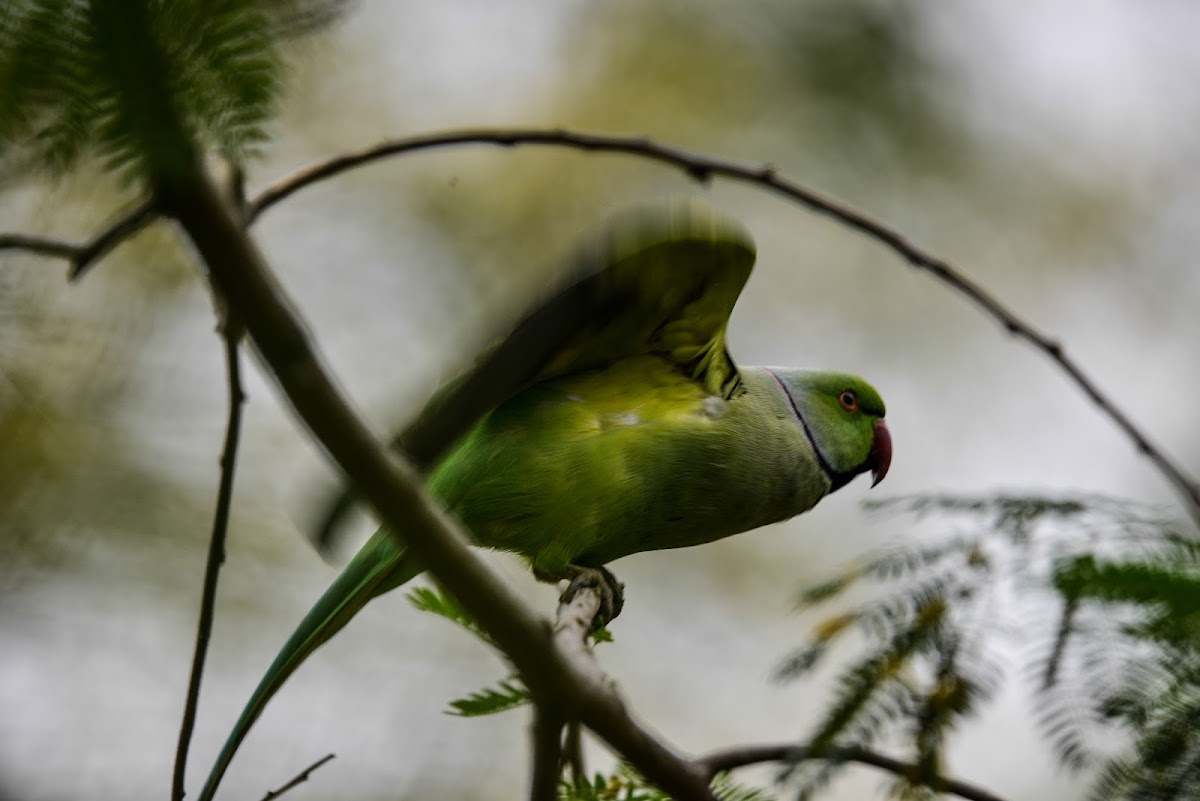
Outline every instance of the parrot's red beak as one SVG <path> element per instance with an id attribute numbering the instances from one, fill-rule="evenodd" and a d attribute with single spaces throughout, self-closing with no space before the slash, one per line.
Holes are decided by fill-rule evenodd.
<path id="1" fill-rule="evenodd" d="M 873 479 L 872 487 L 877 485 L 886 477 L 892 458 L 892 443 L 890 432 L 881 418 L 875 425 L 874 440 L 870 456 L 870 462 Z"/>

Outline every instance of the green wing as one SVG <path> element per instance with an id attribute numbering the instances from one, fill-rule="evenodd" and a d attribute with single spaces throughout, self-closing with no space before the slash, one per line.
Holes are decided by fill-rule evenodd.
<path id="1" fill-rule="evenodd" d="M 582 258 L 585 277 L 545 305 L 551 307 L 560 302 L 574 303 L 573 296 L 581 293 L 591 300 L 591 313 L 584 316 L 581 325 L 559 345 L 528 383 L 538 383 L 547 379 L 609 365 L 627 357 L 649 354 L 665 357 L 712 394 L 730 399 L 741 391 L 737 371 L 724 342 L 729 316 L 750 274 L 756 252 L 750 236 L 740 224 L 693 200 L 678 200 L 662 206 L 631 209 L 615 219 L 602 239 Z"/>
<path id="2" fill-rule="evenodd" d="M 608 365 L 623 358 L 653 353 L 673 361 L 688 376 L 701 383 L 709 393 L 730 399 L 741 392 L 737 369 L 724 344 L 727 321 L 756 259 L 753 241 L 742 225 L 695 200 L 676 200 L 664 204 L 636 207 L 614 218 L 604 234 L 577 256 L 569 285 L 534 310 L 479 358 L 474 366 L 442 387 L 431 399 L 417 419 L 391 441 L 422 471 L 430 471 L 471 426 L 492 408 L 535 383 Z M 319 550 L 328 553 L 355 498 L 347 487 L 327 502 L 312 537 Z"/>

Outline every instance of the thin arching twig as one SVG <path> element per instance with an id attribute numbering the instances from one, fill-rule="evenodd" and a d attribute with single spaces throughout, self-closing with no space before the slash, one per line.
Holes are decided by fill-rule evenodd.
<path id="1" fill-rule="evenodd" d="M 916 775 L 917 766 L 855 746 L 831 746 L 817 753 L 793 744 L 773 744 L 769 745 L 737 747 L 716 752 L 696 761 L 710 777 L 733 769 L 771 762 L 797 763 L 814 759 L 854 762 L 884 770 L 902 778 Z M 931 785 L 931 789 L 943 793 L 949 793 L 971 801 L 1004 801 L 1000 797 L 988 791 L 963 781 L 946 778 Z"/>
<path id="2" fill-rule="evenodd" d="M 260 801 L 272 801 L 297 786 L 309 780 L 311 774 L 328 762 L 335 758 L 335 754 L 330 753 L 310 765 L 282 786 L 275 790 L 269 791 Z"/>
<path id="3" fill-rule="evenodd" d="M 184 784 L 188 751 L 196 717 L 201 680 L 213 623 L 218 577 L 224 556 L 241 424 L 241 411 L 245 399 L 240 376 L 240 333 L 237 326 L 230 321 L 222 323 L 222 336 L 225 347 L 229 405 L 226 431 L 220 462 L 220 479 L 205 571 L 195 647 L 173 772 L 172 801 L 182 801 L 185 793 Z"/>
<path id="4" fill-rule="evenodd" d="M 1065 352 L 1062 344 L 1033 326 L 947 262 L 914 245 L 895 230 L 850 207 L 778 175 L 773 166 L 739 163 L 659 143 L 642 137 L 607 136 L 556 129 L 515 129 L 456 130 L 388 141 L 306 167 L 273 184 L 247 205 L 247 219 L 252 222 L 267 209 L 303 188 L 368 163 L 414 151 L 463 145 L 486 144 L 501 146 L 552 146 L 636 156 L 676 167 L 702 183 L 714 175 L 762 187 L 826 216 L 885 245 L 915 268 L 925 270 L 972 302 L 1012 335 L 1024 340 L 1053 360 L 1068 377 L 1132 442 L 1178 491 L 1194 521 L 1200 526 L 1200 486 L 1142 431 Z"/>
<path id="5" fill-rule="evenodd" d="M 784 196 L 820 214 L 824 214 L 888 247 L 911 265 L 924 270 L 965 297 L 1000 324 L 1008 333 L 1025 340 L 1054 361 L 1076 386 L 1129 438 L 1137 450 L 1148 458 L 1180 494 L 1193 520 L 1200 526 L 1200 485 L 1159 448 L 1096 384 L 1065 351 L 1062 344 L 1038 330 L 952 266 L 911 243 L 897 231 L 845 205 L 778 175 L 773 166 L 738 163 L 659 143 L 643 137 L 608 136 L 557 129 L 516 128 L 455 130 L 387 141 L 365 149 L 341 155 L 300 170 L 270 186 L 246 207 L 246 225 L 252 224 L 260 214 L 301 189 L 351 169 L 379 160 L 415 151 L 464 145 L 485 144 L 509 147 L 537 145 L 626 154 L 674 166 L 700 182 L 718 176 L 758 186 Z M 73 278 L 118 242 L 156 216 L 155 208 L 148 202 L 85 246 L 20 235 L 0 235 L 0 250 L 11 249 L 73 260 Z"/>

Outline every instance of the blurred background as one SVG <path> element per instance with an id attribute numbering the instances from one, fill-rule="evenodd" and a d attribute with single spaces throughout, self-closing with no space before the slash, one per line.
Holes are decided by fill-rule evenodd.
<path id="1" fill-rule="evenodd" d="M 547 125 L 649 137 L 741 160 L 766 163 L 879 219 L 951 262 L 1065 345 L 1106 391 L 1194 474 L 1200 472 L 1200 440 L 1194 399 L 1200 386 L 1200 295 L 1197 148 L 1200 6 L 1186 2 L 931 3 L 872 0 L 684 0 L 361 2 L 333 27 L 289 44 L 289 89 L 268 150 L 249 175 L 251 193 L 303 164 L 391 137 L 464 125 Z M 470 148 L 405 157 L 324 182 L 269 211 L 253 229 L 339 380 L 381 432 L 390 431 L 565 268 L 563 253 L 619 206 L 678 193 L 698 195 L 743 220 L 759 242 L 759 265 L 731 320 L 730 347 L 742 363 L 840 368 L 865 375 L 885 394 L 897 454 L 889 478 L 872 496 L 935 490 L 1101 491 L 1178 508 L 1169 487 L 1045 358 L 1010 339 L 956 296 L 862 237 L 759 191 L 720 182 L 701 186 L 668 169 L 626 158 L 553 150 Z M 163 798 L 167 792 L 193 641 L 226 404 L 222 352 L 205 283 L 167 225 L 154 226 L 72 286 L 58 263 L 6 254 L 0 273 L 0 799 Z M 825 696 L 822 680 L 779 686 L 769 676 L 813 622 L 792 612 L 794 592 L 874 545 L 924 533 L 861 514 L 867 482 L 857 481 L 800 519 L 697 549 L 632 556 L 612 566 L 627 586 L 627 606 L 600 658 L 636 710 L 669 740 L 687 751 L 804 737 Z M 525 713 L 465 721 L 443 714 L 446 702 L 505 675 L 502 662 L 475 641 L 391 595 L 377 602 L 301 669 L 270 706 L 229 770 L 226 798 L 258 798 L 328 751 L 338 755 L 291 799 L 514 798 L 525 792 Z M 197 789 L 233 719 L 287 634 L 336 572 L 304 539 L 333 476 L 253 361 L 228 551 L 188 777 Z M 1011 799 L 1081 799 L 1087 783 L 1057 768 L 1031 722 L 1029 694 L 1015 686 L 956 739 L 948 770 Z M 55 184 L 1 175 L 0 229 L 84 239 L 121 208 L 120 187 L 94 173 Z M 555 596 L 507 556 L 492 561 L 547 614 Z M 862 768 L 830 788 L 828 799 L 874 797 L 887 780 Z M 611 764 L 602 750 L 591 749 L 593 767 Z"/>

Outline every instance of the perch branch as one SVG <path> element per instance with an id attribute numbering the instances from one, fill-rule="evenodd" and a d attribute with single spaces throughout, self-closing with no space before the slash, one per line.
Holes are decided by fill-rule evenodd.
<path id="1" fill-rule="evenodd" d="M 684 801 L 716 801 L 706 778 L 691 762 L 676 755 L 634 720 L 610 688 L 582 671 L 558 649 L 549 624 L 537 615 L 474 553 L 458 525 L 424 492 L 421 477 L 404 458 L 379 443 L 343 397 L 320 362 L 301 321 L 274 278 L 263 257 L 196 158 L 190 168 L 165 176 L 155 191 L 162 208 L 179 222 L 209 271 L 210 278 L 233 316 L 245 323 L 248 334 L 297 415 L 393 531 L 403 531 L 405 547 L 468 611 L 514 663 L 538 704 L 550 704 L 566 718 L 577 717 L 666 793 Z"/>
<path id="2" fill-rule="evenodd" d="M 185 793 L 184 786 L 187 756 L 196 716 L 201 680 L 213 623 L 219 571 L 225 557 L 225 547 L 241 423 L 241 412 L 245 398 L 241 382 L 239 356 L 240 334 L 236 325 L 227 319 L 222 325 L 221 333 L 225 348 L 229 404 L 226 432 L 220 462 L 220 479 L 205 571 L 195 647 L 173 772 L 172 801 L 182 801 Z"/>
<path id="3" fill-rule="evenodd" d="M 808 749 L 791 744 L 774 745 L 747 746 L 718 751 L 696 761 L 698 766 L 711 778 L 721 773 L 738 768 L 769 762 L 783 762 L 794 764 L 811 759 L 834 760 L 845 762 L 854 762 L 878 768 L 904 779 L 917 774 L 917 766 L 855 746 L 832 746 L 815 753 Z M 1004 801 L 999 796 L 969 783 L 947 778 L 930 785 L 931 789 L 943 793 L 950 793 L 971 801 Z"/>
<path id="4" fill-rule="evenodd" d="M 556 615 L 554 636 L 561 651 L 570 659 L 574 661 L 578 669 L 591 675 L 596 684 L 612 686 L 595 660 L 587 639 L 592 623 L 599 612 L 602 603 L 600 593 L 594 589 L 588 588 L 578 591 L 570 603 L 559 603 Z M 563 755 L 571 771 L 572 784 L 578 789 L 587 781 L 582 752 L 582 734 L 578 719 L 571 719 L 566 722 L 566 732 Z"/>
<path id="5" fill-rule="evenodd" d="M 599 591 L 593 588 L 584 588 L 577 591 L 570 602 L 560 602 L 557 610 L 553 636 L 560 653 L 573 664 L 579 674 L 588 675 L 592 684 L 598 687 L 610 686 L 610 682 L 597 663 L 588 644 L 587 636 L 600 609 L 602 601 Z"/>
<path id="6" fill-rule="evenodd" d="M 272 801 L 297 786 L 309 780 L 311 774 L 328 762 L 335 758 L 335 754 L 330 753 L 310 765 L 301 772 L 279 788 L 268 792 L 260 801 Z"/>
<path id="7" fill-rule="evenodd" d="M 1062 344 L 1035 328 L 950 264 L 917 247 L 898 232 L 856 210 L 778 175 L 774 166 L 738 163 L 655 142 L 646 138 L 597 135 L 556 129 L 472 129 L 443 132 L 388 141 L 306 167 L 270 186 L 247 206 L 248 220 L 252 221 L 267 209 L 305 187 L 376 160 L 421 150 L 473 144 L 487 144 L 509 147 L 535 145 L 572 148 L 587 151 L 618 153 L 640 157 L 681 169 L 701 183 L 715 176 L 755 185 L 781 195 L 873 239 L 895 252 L 912 266 L 924 270 L 966 298 L 1001 325 L 1010 334 L 1024 340 L 1053 360 L 1075 385 L 1130 439 L 1138 451 L 1148 458 L 1181 495 L 1192 518 L 1200 526 L 1200 485 L 1159 448 L 1097 385 L 1065 351 Z"/>

